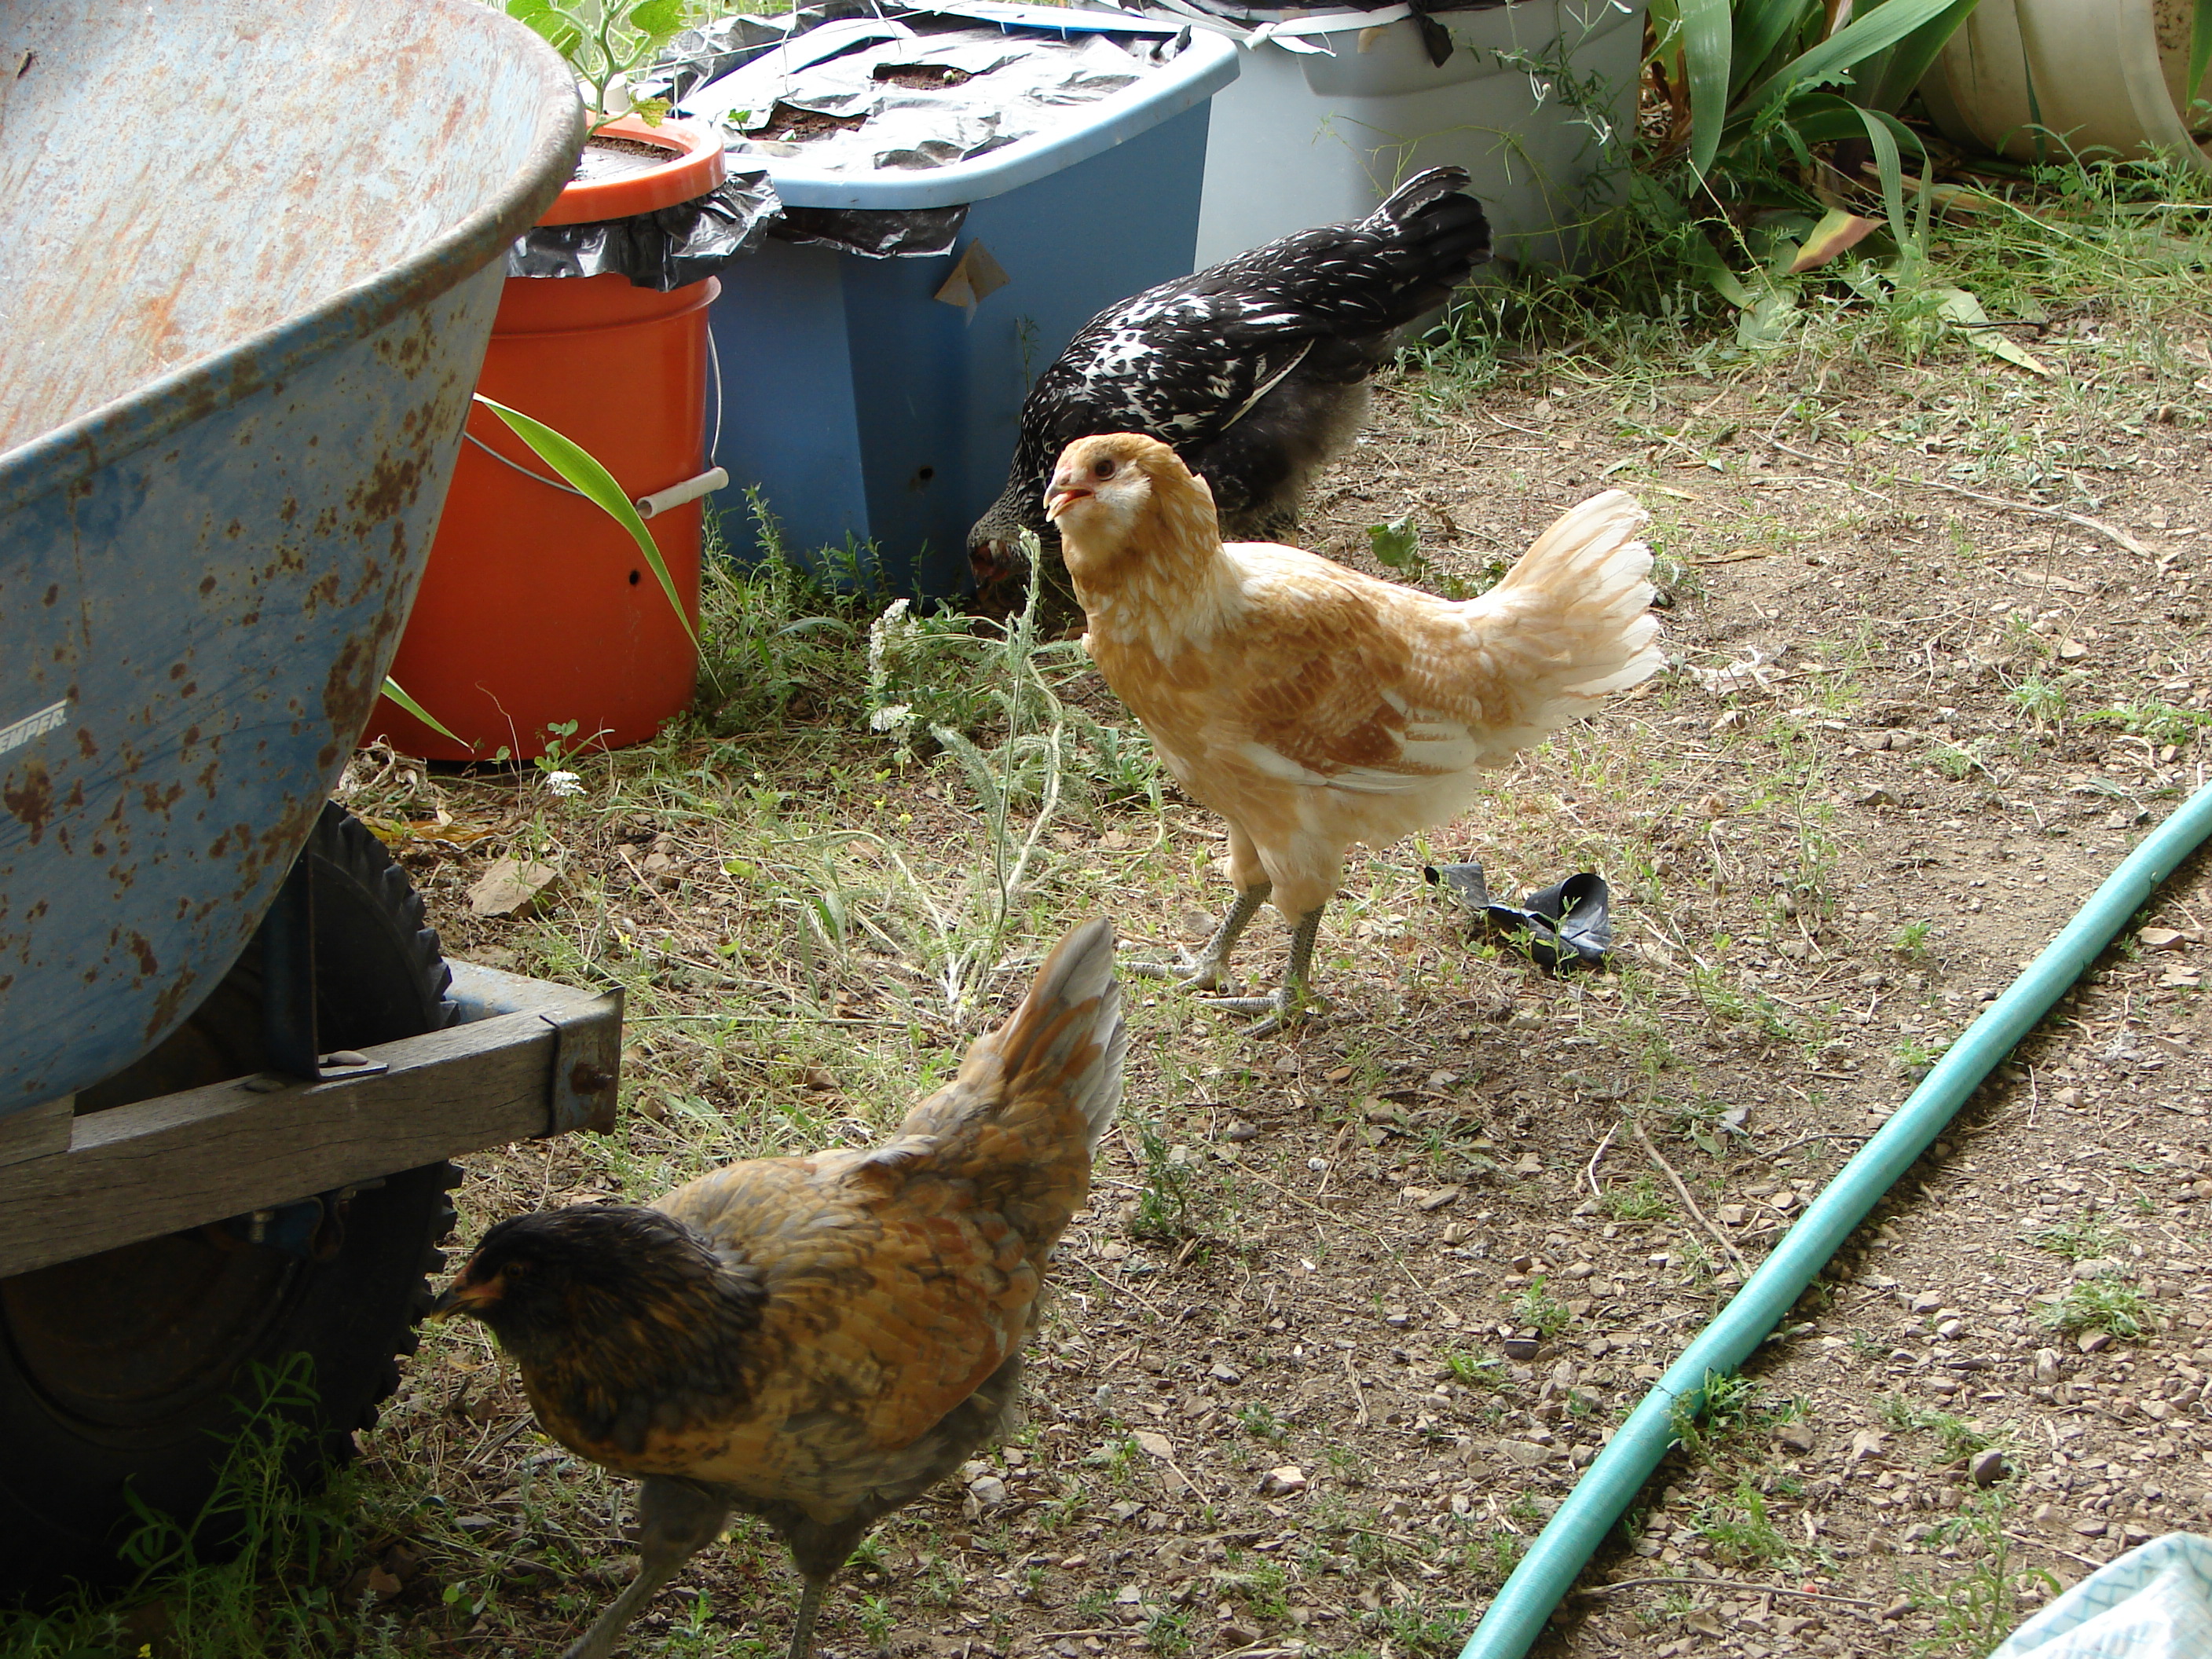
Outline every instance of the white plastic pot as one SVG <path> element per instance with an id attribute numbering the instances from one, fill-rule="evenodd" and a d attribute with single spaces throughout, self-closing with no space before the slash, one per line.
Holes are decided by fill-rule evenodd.
<path id="1" fill-rule="evenodd" d="M 2136 159 L 2166 151 L 2205 171 L 2212 167 L 2183 119 L 2193 0 L 1982 0 L 1923 81 L 1920 90 L 1937 125 L 1952 139 L 2023 161 L 2063 161 L 2069 154 Z"/>
<path id="2" fill-rule="evenodd" d="M 1364 216 L 1406 178 L 1429 166 L 1463 166 L 1489 216 L 1498 254 L 1514 259 L 1557 260 L 1571 253 L 1573 228 L 1586 214 L 1585 193 L 1605 157 L 1607 131 L 1625 135 L 1634 118 L 1645 0 L 1517 0 L 1490 9 L 1437 15 L 1456 44 L 1443 66 L 1431 64 L 1417 21 L 1408 15 L 1378 23 L 1368 14 L 1305 17 L 1240 43 L 1241 76 L 1214 96 L 1196 253 L 1200 267 L 1310 225 Z"/>

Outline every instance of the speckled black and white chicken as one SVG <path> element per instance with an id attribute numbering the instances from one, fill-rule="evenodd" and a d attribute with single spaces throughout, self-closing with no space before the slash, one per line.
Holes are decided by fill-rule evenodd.
<path id="1" fill-rule="evenodd" d="M 1029 574 L 1018 532 L 1033 530 L 1044 544 L 1046 599 L 1059 614 L 1077 614 L 1042 496 L 1061 450 L 1077 438 L 1108 432 L 1137 432 L 1166 442 L 1212 487 L 1225 540 L 1277 540 L 1291 532 L 1307 483 L 1356 433 L 1367 414 L 1369 378 L 1395 348 L 1396 331 L 1442 303 L 1490 253 L 1489 225 L 1462 168 L 1438 167 L 1410 179 L 1364 220 L 1311 228 L 1250 250 L 1205 271 L 1161 284 L 1111 307 L 1090 321 L 1036 383 L 1024 404 L 1018 447 L 1005 492 L 969 534 L 980 610 L 996 614 L 1018 608 Z"/>

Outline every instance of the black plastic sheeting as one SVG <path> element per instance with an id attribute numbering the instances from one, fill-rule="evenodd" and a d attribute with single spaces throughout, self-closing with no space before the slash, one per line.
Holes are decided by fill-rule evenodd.
<path id="1" fill-rule="evenodd" d="M 1582 872 L 1528 894 L 1516 904 L 1491 899 L 1481 865 L 1469 862 L 1425 868 L 1425 877 L 1470 915 L 1470 934 L 1486 930 L 1522 948 L 1538 965 L 1558 969 L 1577 965 L 1602 966 L 1608 957 L 1613 939 L 1607 884 L 1595 872 Z"/>
<path id="2" fill-rule="evenodd" d="M 617 274 L 626 276 L 634 286 L 666 292 L 717 276 L 738 260 L 755 252 L 785 211 L 764 170 L 735 173 L 708 194 L 654 212 L 616 220 L 533 228 L 509 248 L 505 269 L 508 276 L 559 278 Z"/>
<path id="3" fill-rule="evenodd" d="M 841 210 L 786 206 L 771 234 L 781 240 L 802 245 L 823 246 L 872 258 L 927 257 L 950 252 L 969 211 L 966 204 L 923 210 Z"/>

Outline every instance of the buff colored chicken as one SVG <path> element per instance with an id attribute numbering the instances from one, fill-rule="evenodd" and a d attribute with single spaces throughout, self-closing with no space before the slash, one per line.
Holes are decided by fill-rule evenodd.
<path id="1" fill-rule="evenodd" d="M 975 1041 L 954 1080 L 913 1109 L 893 1139 L 873 1148 L 739 1162 L 691 1182 L 649 1206 L 587 1206 L 513 1218 L 490 1230 L 432 1312 L 481 1319 L 516 1362 L 539 1424 L 579 1455 L 641 1480 L 638 1574 L 565 1657 L 607 1659 L 631 1617 L 697 1551 L 718 1537 L 735 1509 L 763 1517 L 784 1537 L 805 1581 L 788 1654 L 806 1659 L 824 1587 L 874 1522 L 946 1476 L 1000 1429 L 1018 1391 L 1023 1341 L 1038 1317 L 1048 1255 L 1088 1192 L 1091 1155 L 1119 1101 L 1126 1043 L 1109 927 L 1102 920 L 1074 930 L 1046 962 L 1024 1003 L 1000 1029 Z"/>
<path id="2" fill-rule="evenodd" d="M 1306 1012 L 1311 955 L 1324 905 L 1339 887 L 1351 843 L 1380 846 L 1462 814 L 1478 794 L 1477 769 L 1498 766 L 1661 666 L 1641 508 L 1627 494 L 1608 490 L 1562 515 L 1487 594 L 1456 603 L 1367 576 L 1287 545 L 1221 542 L 1210 491 L 1163 443 L 1131 433 L 1079 439 L 1064 450 L 1045 496 L 1088 627 L 1085 643 L 1108 682 L 1151 733 L 1163 763 L 1188 794 L 1227 818 L 1234 902 L 1201 954 L 1175 969 L 1131 965 L 1212 991 L 1224 984 L 1230 952 L 1250 918 L 1270 900 L 1293 927 L 1286 974 L 1271 997 L 1219 999 L 1218 1006 L 1267 1016 L 1255 1032 L 1277 1030 Z"/>

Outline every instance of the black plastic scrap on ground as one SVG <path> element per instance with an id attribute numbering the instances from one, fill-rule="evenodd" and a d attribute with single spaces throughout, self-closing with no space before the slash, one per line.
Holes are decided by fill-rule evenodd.
<path id="1" fill-rule="evenodd" d="M 1581 872 L 1527 895 L 1518 903 L 1492 900 L 1480 864 L 1469 862 L 1423 868 L 1425 878 L 1468 915 L 1470 939 L 1487 931 L 1520 949 L 1539 965 L 1560 970 L 1575 965 L 1604 966 L 1613 936 L 1609 917 L 1609 889 L 1595 872 Z"/>

